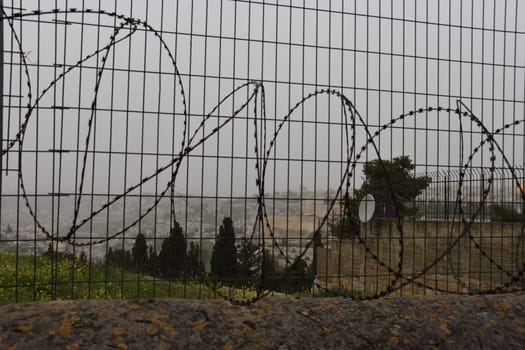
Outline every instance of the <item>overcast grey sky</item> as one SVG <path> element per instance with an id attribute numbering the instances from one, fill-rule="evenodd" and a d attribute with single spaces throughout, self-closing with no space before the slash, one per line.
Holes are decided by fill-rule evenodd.
<path id="1" fill-rule="evenodd" d="M 129 1 L 91 1 L 4 1 L 4 6 L 23 7 L 25 11 L 76 8 L 102 9 L 145 21 L 159 32 L 177 62 L 187 102 L 189 136 L 194 134 L 205 115 L 235 88 L 251 80 L 262 81 L 265 89 L 266 124 L 269 140 L 283 117 L 305 95 L 325 87 L 345 93 L 368 124 L 372 133 L 401 113 L 428 106 L 456 107 L 456 100 L 461 98 L 492 132 L 507 123 L 524 119 L 525 77 L 525 5 L 516 0 L 500 1 L 483 0 L 461 1 L 438 0 L 338 1 L 245 1 Z M 84 193 L 120 193 L 171 160 L 179 152 L 183 127 L 183 105 L 170 57 L 153 32 L 140 30 L 127 37 L 131 29 L 128 25 L 116 35 L 121 40 L 110 50 L 99 91 L 93 129 L 89 141 L 90 151 L 87 160 Z M 73 192 L 78 185 L 97 73 L 103 52 L 70 71 L 42 97 L 28 124 L 23 149 L 43 151 L 23 153 L 21 167 L 28 192 Z M 339 185 L 344 167 L 345 141 L 340 99 L 324 95 L 308 101 L 294 113 L 278 135 L 266 179 L 267 192 L 297 190 L 303 185 L 321 192 Z M 120 20 L 96 13 L 60 13 L 18 19 L 13 23 L 27 57 L 33 100 L 69 66 L 106 45 Z M 184 160 L 175 185 L 180 193 L 227 196 L 255 194 L 254 129 L 253 103 Z M 376 143 L 382 157 L 388 159 L 406 153 L 418 164 L 418 172 L 460 166 L 460 124 L 454 114 L 432 112 L 405 119 L 404 129 L 392 128 L 382 132 Z M 26 81 L 17 56 L 5 54 L 5 60 L 17 64 L 4 66 L 4 90 L 21 97 L 22 105 L 28 103 Z M 195 140 L 209 133 L 245 102 L 254 86 L 236 92 L 206 124 Z M 524 124 L 506 131 L 515 135 L 496 138 L 513 164 L 523 165 Z M 4 98 L 4 137 L 14 137 L 27 110 L 17 107 L 19 100 Z M 465 133 L 465 158 L 482 139 L 477 126 L 464 119 L 462 127 Z M 167 170 L 144 185 L 143 192 L 161 192 L 172 174 Z M 4 177 L 2 193 L 16 192 L 18 178 L 12 173 Z M 17 50 L 10 28 L 5 24 L 5 49 Z M 356 126 L 356 145 L 359 149 L 367 140 L 363 126 Z M 475 157 L 474 164 L 488 166 L 487 150 Z M 9 156 L 8 167 L 17 167 L 16 146 Z M 368 149 L 361 159 L 377 159 L 374 149 Z M 61 155 L 48 149 L 71 151 Z M 51 109 L 52 105 L 68 107 L 64 110 Z M 18 10 L 6 9 L 8 15 Z"/>

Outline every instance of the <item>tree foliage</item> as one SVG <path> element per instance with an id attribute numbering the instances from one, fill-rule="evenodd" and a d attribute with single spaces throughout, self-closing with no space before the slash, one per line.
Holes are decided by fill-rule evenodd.
<path id="1" fill-rule="evenodd" d="M 393 219 L 397 218 L 396 209 L 400 217 L 418 217 L 417 206 L 412 203 L 429 185 L 431 181 L 430 177 L 424 176 L 416 176 L 412 173 L 415 167 L 409 156 L 402 156 L 387 160 L 372 160 L 365 163 L 363 170 L 365 180 L 361 187 L 355 190 L 352 198 L 347 193 L 341 202 L 343 214 L 340 221 L 331 225 L 332 233 L 337 237 L 345 239 L 356 238 L 360 233 L 360 222 L 358 218 L 358 210 L 359 202 L 368 194 L 372 194 L 375 199 L 375 211 L 373 219 Z"/>
<path id="2" fill-rule="evenodd" d="M 141 233 L 138 233 L 136 237 L 135 242 L 132 248 L 132 252 L 133 264 L 135 267 L 136 271 L 142 271 L 145 267 L 148 260 L 148 249 L 145 236 Z"/>
<path id="3" fill-rule="evenodd" d="M 353 198 L 350 198 L 347 192 L 341 202 L 342 212 L 342 218 L 337 222 L 329 224 L 332 234 L 339 239 L 354 239 L 360 235 L 360 223 L 357 217 L 358 205 L 358 201 Z"/>
<path id="4" fill-rule="evenodd" d="M 262 252 L 257 244 L 247 238 L 236 239 L 231 218 L 225 217 L 219 230 L 213 250 L 211 260 L 212 275 L 221 282 L 238 286 L 257 286 L 267 290 L 288 293 L 295 293 L 310 289 L 312 286 L 314 275 L 312 264 L 308 264 L 304 259 L 298 257 L 285 269 L 280 269 L 274 256 L 267 250 Z M 317 244 L 322 247 L 320 235 Z M 263 255 L 264 253 L 264 262 L 261 267 Z"/>
<path id="5" fill-rule="evenodd" d="M 275 290 L 276 285 L 280 276 L 278 269 L 278 265 L 273 254 L 268 250 L 264 250 L 264 262 L 262 267 L 263 271 L 263 279 L 262 283 L 264 289 L 269 290 Z"/>
<path id="6" fill-rule="evenodd" d="M 314 276 L 313 271 L 313 266 L 308 264 L 305 260 L 299 257 L 296 257 L 292 264 L 284 271 L 284 277 L 281 284 L 280 288 L 284 291 L 290 293 L 296 293 L 311 289 L 313 285 Z"/>
<path id="7" fill-rule="evenodd" d="M 409 156 L 402 156 L 391 159 L 392 161 L 385 160 L 381 161 L 377 159 L 367 162 L 364 166 L 363 172 L 365 176 L 365 182 L 356 194 L 356 199 L 361 200 L 368 192 L 374 196 L 376 205 L 376 212 L 374 216 L 377 218 L 389 218 L 391 219 L 396 217 L 396 210 L 401 217 L 413 217 L 417 216 L 417 210 L 416 206 L 407 204 L 411 202 L 427 188 L 431 182 L 430 177 L 424 176 L 417 177 L 412 173 L 415 167 Z"/>
<path id="8" fill-rule="evenodd" d="M 168 238 L 163 241 L 160 253 L 158 255 L 153 247 L 148 247 L 145 236 L 140 233 L 136 236 L 135 243 L 131 251 L 120 249 L 113 251 L 110 247 L 106 257 L 106 261 L 108 265 L 122 268 L 126 270 L 143 272 L 155 277 L 170 279 L 192 278 L 199 279 L 203 277 L 205 273 L 204 266 L 200 258 L 199 246 L 191 242 L 189 251 L 187 251 L 187 240 L 179 223 L 175 222 Z"/>
<path id="9" fill-rule="evenodd" d="M 124 249 L 116 249 L 114 250 L 110 247 L 106 256 L 106 262 L 108 265 L 115 266 L 121 268 L 125 270 L 131 270 L 134 268 L 131 253 Z"/>
<path id="10" fill-rule="evenodd" d="M 190 248 L 187 255 L 186 269 L 185 270 L 186 276 L 194 278 L 199 279 L 203 278 L 205 274 L 205 270 L 204 265 L 200 257 L 199 246 L 191 241 Z"/>
<path id="11" fill-rule="evenodd" d="M 155 251 L 153 247 L 149 247 L 148 259 L 146 265 L 146 271 L 149 275 L 154 276 L 160 276 L 159 260 L 157 252 Z"/>
<path id="12" fill-rule="evenodd" d="M 271 291 L 275 291 L 285 293 L 298 293 L 310 290 L 313 285 L 314 275 L 314 268 L 313 264 L 308 264 L 306 260 L 298 256 L 293 261 L 291 264 L 284 268 L 279 268 L 274 256 L 270 251 L 266 250 L 264 253 L 263 273 L 262 288 Z"/>
<path id="13" fill-rule="evenodd" d="M 257 245 L 253 243 L 250 239 L 246 238 L 241 238 L 238 245 L 237 250 L 237 270 L 238 278 L 237 283 L 244 285 L 249 285 L 254 283 L 256 279 L 258 272 L 259 262 L 259 258 L 258 253 L 259 249 Z"/>
<path id="14" fill-rule="evenodd" d="M 159 261 L 159 269 L 162 277 L 172 279 L 182 277 L 186 266 L 186 257 L 187 243 L 182 229 L 179 223 L 176 220 L 170 232 L 170 236 L 163 241 L 158 259 Z"/>
<path id="15" fill-rule="evenodd" d="M 237 267 L 236 255 L 235 236 L 232 219 L 228 217 L 225 217 L 221 226 L 214 245 L 211 260 L 211 271 L 219 280 L 231 280 L 236 277 Z"/>

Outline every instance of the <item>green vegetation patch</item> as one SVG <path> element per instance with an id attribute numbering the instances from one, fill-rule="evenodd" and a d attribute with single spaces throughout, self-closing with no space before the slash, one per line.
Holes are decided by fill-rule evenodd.
<path id="1" fill-rule="evenodd" d="M 195 281 L 168 281 L 159 279 L 146 275 L 123 270 L 113 266 L 107 266 L 103 263 L 94 263 L 90 264 L 83 259 L 70 257 L 50 257 L 46 255 L 36 256 L 16 255 L 12 253 L 0 253 L 0 304 L 35 301 L 83 299 L 118 299 L 141 298 L 163 298 L 167 297 L 182 298 L 198 298 L 202 299 L 221 298 L 218 293 L 201 282 Z M 222 287 L 217 291 L 224 295 L 229 295 L 236 298 L 247 298 L 254 297 L 257 293 L 251 289 L 234 289 Z"/>

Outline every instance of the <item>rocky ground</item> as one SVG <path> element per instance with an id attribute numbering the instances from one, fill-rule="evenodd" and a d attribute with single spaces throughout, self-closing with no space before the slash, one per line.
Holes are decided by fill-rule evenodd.
<path id="1" fill-rule="evenodd" d="M 171 299 L 110 301 L 75 301 L 45 302 L 0 306 L 0 349 L 232 349 L 383 349 L 387 348 L 420 349 L 525 349 L 525 294 L 505 294 L 490 296 L 445 296 L 383 299 L 372 301 L 357 301 L 340 298 L 267 298 L 249 306 L 237 306 L 225 301 L 180 300 Z"/>

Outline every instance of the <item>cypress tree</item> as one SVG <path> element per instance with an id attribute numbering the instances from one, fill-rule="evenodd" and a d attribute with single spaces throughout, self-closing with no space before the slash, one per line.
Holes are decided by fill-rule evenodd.
<path id="1" fill-rule="evenodd" d="M 205 271 L 203 262 L 200 260 L 199 247 L 198 245 L 191 242 L 189 251 L 187 255 L 187 259 L 186 274 L 189 278 L 200 279 L 204 275 Z"/>
<path id="2" fill-rule="evenodd" d="M 146 241 L 145 237 L 142 233 L 138 233 L 135 240 L 134 246 L 132 247 L 132 251 L 133 265 L 137 271 L 142 271 L 144 268 L 148 259 L 148 250 Z"/>
<path id="3" fill-rule="evenodd" d="M 232 281 L 236 274 L 237 267 L 236 260 L 235 234 L 234 232 L 232 219 L 228 217 L 225 217 L 217 235 L 211 258 L 211 271 L 219 280 L 226 281 Z"/>
<path id="4" fill-rule="evenodd" d="M 173 227 L 170 232 L 170 236 L 163 241 L 160 253 L 158 258 L 160 271 L 163 277 L 168 278 L 178 278 L 183 275 L 186 262 L 186 255 L 187 243 L 181 227 L 179 223 L 176 220 Z"/>

